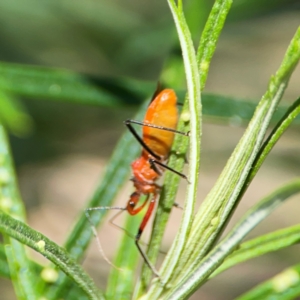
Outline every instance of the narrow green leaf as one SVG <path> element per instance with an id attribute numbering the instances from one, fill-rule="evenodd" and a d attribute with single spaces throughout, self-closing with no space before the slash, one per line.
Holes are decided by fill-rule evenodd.
<path id="1" fill-rule="evenodd" d="M 153 89 L 153 85 L 146 82 L 139 82 L 136 84 L 134 80 L 115 80 L 113 85 L 106 79 L 99 79 L 81 75 L 70 71 L 59 69 L 5 63 L 0 62 L 0 89 L 10 93 L 16 95 L 38 99 L 42 98 L 51 100 L 66 101 L 90 105 L 97 105 L 110 107 L 140 103 L 140 97 L 136 97 L 136 93 L 140 93 L 145 90 L 151 93 L 150 89 Z"/>
<path id="2" fill-rule="evenodd" d="M 216 48 L 219 37 L 224 25 L 226 19 L 232 4 L 232 0 L 217 0 L 214 4 L 211 11 L 208 19 L 206 23 L 202 34 L 197 53 L 197 61 L 199 66 L 200 78 L 200 82 L 205 83 L 207 78 L 210 64 L 211 60 Z M 203 85 L 202 88 L 203 90 L 205 85 Z"/>
<path id="3" fill-rule="evenodd" d="M 200 84 L 200 91 L 202 91 L 205 85 L 210 63 L 216 47 L 216 43 L 223 27 L 226 16 L 230 8 L 230 1 L 215 1 L 214 10 L 210 15 L 199 45 L 204 45 L 198 48 L 197 56 L 200 74 L 199 80 Z M 166 173 L 165 185 L 162 194 L 162 200 L 158 208 L 156 217 L 154 223 L 153 235 L 154 243 L 154 253 L 153 257 L 156 257 L 164 230 L 168 214 L 172 206 L 178 186 L 179 180 L 178 176 L 175 176 L 169 172 Z M 176 137 L 175 139 L 173 148 L 175 153 L 180 153 L 179 156 L 171 155 L 169 161 L 169 165 L 173 168 L 180 171 L 182 170 L 185 161 L 184 157 L 189 143 L 181 137 Z M 186 123 L 186 116 L 188 112 L 187 101 L 185 101 L 181 120 L 178 127 L 180 131 L 187 131 L 188 127 Z M 160 283 L 158 283 L 151 288 L 146 297 L 158 298 L 163 291 Z M 211 112 L 210 107 L 216 110 L 216 106 L 212 105 L 212 98 L 206 100 L 206 110 Z M 172 253 L 170 250 L 170 260 L 173 260 L 175 264 L 179 257 L 172 257 Z M 197 157 L 195 161 L 194 158 L 190 158 L 190 164 L 196 164 L 199 157 Z M 144 291 L 145 289 L 145 285 L 150 276 L 146 274 L 144 278 Z M 189 213 L 185 216 L 191 218 L 185 221 L 189 221 L 193 218 Z M 220 11 L 224 16 L 216 18 Z M 214 31 L 214 35 L 209 34 L 213 29 Z M 196 107 L 190 107 L 191 112 Z M 198 132 L 198 139 L 202 135 Z M 188 29 L 184 24 L 186 33 Z M 173 276 L 177 273 L 171 271 Z M 223 6 L 224 3 L 228 3 L 228 5 Z M 169 281 L 173 283 L 171 277 Z M 180 1 L 178 6 L 182 4 Z M 183 17 L 183 13 L 181 12 L 181 16 Z M 206 65 L 206 69 L 202 67 Z"/>
<path id="4" fill-rule="evenodd" d="M 24 96 L 36 99 L 45 99 L 57 101 L 66 101 L 90 105 L 116 106 L 141 103 L 141 99 L 152 93 L 154 87 L 153 83 L 121 78 L 117 79 L 93 78 L 86 75 L 65 70 L 50 68 L 0 62 L 0 83 L 1 93 L 5 93 L 4 102 L 0 102 L 0 116 L 5 113 L 5 118 L 9 121 L 9 128 L 14 133 L 20 135 L 26 133 L 30 130 L 32 122 L 20 104 L 13 96 Z M 221 118 L 225 121 L 228 117 L 230 122 L 239 125 L 240 122 L 250 120 L 256 107 L 256 103 L 221 95 L 213 95 L 204 93 L 202 98 L 203 104 L 203 115 L 214 119 Z M 213 43 L 217 38 L 209 33 L 212 31 L 208 27 L 206 35 L 202 39 L 200 44 L 201 48 L 206 47 L 210 48 L 210 51 L 204 49 L 202 57 L 198 49 L 198 63 L 202 70 L 200 74 L 200 82 L 205 83 L 207 77 L 204 66 L 208 67 L 213 53 L 211 51 L 216 49 Z M 214 28 L 223 24 L 215 25 L 211 24 Z M 279 111 L 276 115 L 284 114 Z M 210 36 L 213 40 L 206 40 Z M 223 19 L 217 19 L 220 23 Z M 300 123 L 300 117 L 296 122 Z M 9 94 L 9 101 L 6 100 Z"/>
<path id="5" fill-rule="evenodd" d="M 300 242 L 300 225 L 297 225 L 290 227 L 270 233 L 266 234 L 245 242 L 240 245 L 237 250 L 233 252 L 215 272 L 210 276 L 212 277 L 237 264 L 256 257 L 281 249 Z"/>
<path id="6" fill-rule="evenodd" d="M 0 209 L 19 219 L 20 220 L 25 221 L 25 213 L 23 204 L 21 200 L 17 186 L 17 182 L 15 174 L 7 136 L 3 126 L 0 124 Z M 4 236 L 5 244 L 8 244 L 6 254 L 14 261 L 8 261 L 11 275 L 12 274 L 15 290 L 19 298 L 22 299 L 26 297 L 33 299 L 36 295 L 35 286 L 35 278 L 34 273 L 31 268 L 31 263 L 28 258 L 24 246 L 16 241 L 5 235 Z"/>
<path id="7" fill-rule="evenodd" d="M 6 127 L 10 132 L 18 136 L 23 136 L 27 134 L 31 131 L 32 127 L 32 120 L 30 116 L 26 113 L 22 106 L 20 102 L 16 100 L 13 96 L 6 92 L 0 89 L 0 123 Z"/>
<path id="8" fill-rule="evenodd" d="M 104 299 L 100 292 L 96 287 L 91 279 L 85 272 L 65 250 L 57 245 L 39 232 L 35 231 L 24 223 L 13 218 L 1 211 L 0 212 L 0 231 L 14 239 L 32 248 L 47 258 L 62 270 L 79 286 L 80 286 L 91 299 Z M 18 275 L 23 279 L 27 272 L 23 265 L 20 265 L 18 260 L 18 270 L 13 270 L 13 274 L 18 271 Z M 25 297 L 31 297 L 32 293 L 27 294 L 28 288 L 22 284 L 22 287 L 26 293 L 23 299 L 31 299 Z M 10 252 L 9 255 L 14 255 L 15 260 L 20 252 L 14 251 L 16 252 Z M 27 279 L 25 283 L 28 283 Z"/>
<path id="9" fill-rule="evenodd" d="M 207 196 L 201 206 L 193 222 L 192 230 L 185 248 L 184 257 L 178 270 L 178 276 L 174 283 L 181 281 L 183 274 L 183 266 L 186 268 L 185 276 L 190 273 L 193 265 L 201 260 L 209 250 L 214 243 L 219 234 L 227 223 L 228 219 L 234 208 L 240 192 L 243 187 L 251 168 L 253 162 L 258 154 L 264 138 L 268 125 L 277 105 L 280 100 L 289 80 L 291 74 L 298 62 L 300 57 L 300 27 L 292 40 L 281 65 L 276 74 L 271 78 L 268 89 L 260 102 L 252 119 L 246 131 L 227 163 L 224 169 L 213 188 Z"/>
<path id="10" fill-rule="evenodd" d="M 203 110 L 204 120 L 212 122 L 220 122 L 224 124 L 236 125 L 237 126 L 242 126 L 251 119 L 255 111 L 258 101 L 257 102 L 221 95 L 213 94 L 209 94 L 203 93 L 202 96 Z M 274 114 L 271 120 L 272 124 L 275 124 L 281 120 L 283 116 L 290 107 L 287 105 L 280 105 Z M 300 118 L 298 115 L 293 122 L 293 124 L 300 125 Z"/>
<path id="11" fill-rule="evenodd" d="M 130 104 L 135 105 L 141 103 L 141 99 L 143 99 L 152 92 L 155 84 L 146 82 L 123 78 L 117 79 L 92 78 L 86 75 L 76 73 L 66 70 L 26 65 L 22 65 L 0 62 L 0 87 L 6 98 L 9 94 L 9 101 L 4 100 L 0 113 L 6 113 L 4 118 L 9 120 L 9 128 L 14 133 L 19 135 L 28 133 L 33 123 L 20 104 L 12 96 L 23 96 L 38 99 L 45 99 L 57 101 L 65 101 L 90 105 L 117 107 Z M 256 103 L 233 98 L 228 96 L 207 94 L 202 94 L 203 110 L 203 115 L 215 120 L 215 118 L 220 118 L 225 121 L 239 125 L 241 122 L 250 120 L 256 107 Z M 206 80 L 207 76 L 203 66 L 209 66 L 209 60 L 213 54 L 209 51 L 203 51 L 207 54 L 200 58 L 198 53 L 198 64 L 202 66 L 202 72 L 200 76 L 200 82 Z M 214 50 L 215 48 L 211 42 L 206 43 L 201 42 L 202 47 L 207 46 Z M 280 108 L 275 114 L 276 120 L 284 114 Z M 299 124 L 300 118 L 295 121 Z M 211 36 L 214 41 L 216 36 Z M 179 95 L 184 94 L 178 91 Z M 18 120 L 16 123 L 12 120 Z M 10 113 L 11 117 L 7 118 Z"/>
<path id="12" fill-rule="evenodd" d="M 201 126 L 201 106 L 200 83 L 196 59 L 196 55 L 190 33 L 183 14 L 181 1 L 178 2 L 178 8 L 173 0 L 168 1 L 174 20 L 177 30 L 182 51 L 187 81 L 189 104 L 190 136 L 190 153 L 189 157 L 190 165 L 188 177 L 190 182 L 187 191 L 187 200 L 184 206 L 184 211 L 179 231 L 177 236 L 168 255 L 167 256 L 161 269 L 161 277 L 163 282 L 167 283 L 172 274 L 174 268 L 185 244 L 185 240 L 190 229 L 190 221 L 194 211 L 194 205 L 196 197 L 200 159 L 200 146 Z M 153 295 L 150 290 L 148 297 L 152 299 L 158 297 Z M 158 292 L 162 289 L 162 285 L 158 284 Z"/>
<path id="13" fill-rule="evenodd" d="M 221 265 L 225 258 L 231 253 L 232 253 L 246 235 L 275 209 L 290 197 L 300 192 L 300 178 L 280 188 L 262 200 L 252 208 L 246 214 L 222 241 L 200 262 L 195 261 L 192 267 L 192 272 L 185 277 L 175 288 L 171 289 L 170 294 L 164 299 L 186 299 L 201 285 L 206 281 L 209 276 L 217 267 Z"/>
<path id="14" fill-rule="evenodd" d="M 285 270 L 271 279 L 259 285 L 245 294 L 235 299 L 237 300 L 254 300 L 258 299 L 283 300 L 287 300 L 298 299 L 300 295 L 300 264 L 289 268 Z"/>
<path id="15" fill-rule="evenodd" d="M 297 116 L 299 115 L 300 111 L 300 99 L 296 100 L 272 131 L 262 146 L 258 156 L 257 161 L 255 161 L 252 169 L 250 174 L 249 175 L 248 184 L 250 183 L 256 174 L 269 153 L 275 145 L 284 132 L 286 131 Z"/>
<path id="16" fill-rule="evenodd" d="M 200 76 L 201 84 L 201 89 L 203 89 L 205 85 L 208 73 L 211 60 L 213 55 L 215 51 L 217 42 L 222 30 L 227 16 L 232 4 L 232 0 L 217 0 L 214 4 L 211 12 L 209 16 L 202 34 L 199 44 L 197 55 L 197 60 L 199 67 Z M 185 254 L 186 250 L 191 253 L 192 248 L 188 249 L 186 244 L 185 250 L 176 269 L 172 275 L 172 281 L 174 285 L 174 279 L 177 275 L 181 276 L 182 272 L 182 268 L 186 267 L 186 261 L 189 256 Z"/>
<path id="17" fill-rule="evenodd" d="M 17 186 L 17 181 L 15 173 L 12 159 L 9 146 L 8 139 L 4 127 L 0 124 L 0 208 L 8 213 L 12 214 L 15 217 L 24 221 L 25 221 L 25 212 L 23 204 L 21 200 Z"/>

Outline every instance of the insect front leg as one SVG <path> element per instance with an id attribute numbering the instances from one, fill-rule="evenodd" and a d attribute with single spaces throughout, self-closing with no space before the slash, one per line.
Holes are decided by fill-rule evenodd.
<path id="1" fill-rule="evenodd" d="M 186 180 L 187 180 L 188 183 L 190 183 L 186 175 L 170 167 L 158 160 L 157 159 L 149 158 L 149 162 L 151 166 L 152 169 L 160 175 L 159 171 L 156 165 L 160 165 L 159 166 L 164 168 L 176 174 Z"/>

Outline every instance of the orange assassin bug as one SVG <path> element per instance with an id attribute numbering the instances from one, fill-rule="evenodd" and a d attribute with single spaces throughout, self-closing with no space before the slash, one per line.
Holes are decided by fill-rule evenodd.
<path id="1" fill-rule="evenodd" d="M 142 146 L 142 151 L 141 156 L 134 161 L 131 165 L 133 176 L 131 179 L 135 189 L 128 201 L 126 207 L 97 207 L 85 209 L 87 217 L 90 221 L 88 211 L 102 209 L 118 209 L 122 211 L 117 213 L 110 221 L 114 226 L 120 227 L 112 222 L 121 212 L 125 210 L 131 215 L 136 215 L 144 208 L 149 201 L 150 196 L 152 195 L 151 199 L 144 217 L 134 238 L 137 247 L 144 260 L 155 275 L 159 277 L 158 272 L 149 260 L 139 244 L 140 238 L 151 216 L 160 193 L 161 187 L 155 182 L 161 177 L 164 170 L 167 169 L 187 180 L 185 175 L 165 165 L 165 162 L 168 158 L 174 138 L 174 134 L 176 133 L 188 136 L 190 134 L 175 130 L 178 120 L 177 98 L 173 89 L 165 89 L 160 92 L 158 87 L 152 98 L 143 121 L 143 122 L 128 119 L 124 123 L 137 140 Z M 132 124 L 143 125 L 142 138 L 137 134 Z M 142 204 L 138 206 L 137 205 L 142 195 L 147 196 Z M 93 228 L 94 234 L 97 236 L 95 229 Z"/>

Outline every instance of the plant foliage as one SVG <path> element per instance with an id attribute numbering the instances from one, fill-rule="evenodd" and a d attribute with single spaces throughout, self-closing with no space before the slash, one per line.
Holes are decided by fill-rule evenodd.
<path id="1" fill-rule="evenodd" d="M 27 225 L 24 206 L 19 192 L 6 130 L 17 135 L 24 135 L 32 129 L 32 121 L 18 97 L 29 97 L 41 100 L 51 100 L 97 106 L 118 108 L 129 104 L 136 105 L 151 92 L 152 84 L 124 78 L 110 80 L 83 75 L 65 70 L 6 63 L 0 63 L 0 228 L 4 238 L 0 246 L 0 275 L 11 280 L 18 299 L 37 299 L 42 296 L 51 299 L 83 299 L 187 299 L 206 282 L 225 270 L 247 260 L 299 243 L 299 224 L 245 241 L 246 235 L 275 209 L 292 196 L 300 192 L 300 179 L 295 179 L 268 195 L 248 211 L 227 235 L 220 240 L 221 235 L 248 187 L 271 150 L 282 135 L 294 121 L 299 123 L 300 98 L 289 107 L 277 108 L 300 58 L 300 26 L 295 32 L 277 71 L 271 78 L 266 91 L 257 105 L 221 95 L 202 94 L 208 75 L 210 65 L 221 33 L 232 4 L 232 0 L 216 0 L 205 25 L 196 51 L 182 1 L 167 0 L 182 53 L 187 90 L 178 129 L 182 131 L 190 131 L 190 137 L 176 136 L 168 166 L 179 171 L 183 169 L 186 153 L 189 161 L 187 190 L 183 213 L 178 233 L 159 271 L 160 277 L 151 281 L 152 274 L 147 266 L 143 265 L 137 284 L 134 274 L 137 267 L 139 255 L 131 238 L 125 235 L 121 243 L 114 263 L 124 271 L 112 269 L 106 291 L 100 291 L 79 263 L 93 237 L 91 226 L 84 213 L 84 208 L 69 236 L 62 247 Z M 197 212 L 194 207 L 197 193 L 201 154 L 202 119 L 208 116 L 212 120 L 221 119 L 229 122 L 238 115 L 243 124 L 250 122 L 215 184 Z M 110 206 L 121 186 L 127 181 L 131 161 L 139 154 L 140 148 L 128 131 L 121 138 L 101 179 L 86 207 Z M 173 205 L 179 182 L 179 177 L 167 170 L 147 252 L 149 258 L 155 265 L 170 211 Z M 296 265 L 238 298 L 242 300 L 263 298 L 282 299 L 292 299 L 300 296 L 300 266 Z M 47 266 L 40 266 L 28 256 L 25 245 L 37 251 L 52 263 Z M 96 226 L 100 225 L 105 212 L 92 211 L 91 220 Z M 147 106 L 143 102 L 135 118 L 141 120 Z M 126 229 L 131 232 L 138 221 L 128 219 Z M 55 275 L 54 279 L 42 275 L 44 269 L 50 269 Z M 273 123 L 275 127 L 268 136 L 267 131 Z M 193 32 L 197 31 L 193 25 Z"/>

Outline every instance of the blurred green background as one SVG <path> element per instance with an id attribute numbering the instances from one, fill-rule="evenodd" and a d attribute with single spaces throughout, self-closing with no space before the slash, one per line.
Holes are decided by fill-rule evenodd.
<path id="1" fill-rule="evenodd" d="M 21 97 L 22 93 L 11 93 L 32 118 L 27 121 L 28 130 L 25 136 L 10 136 L 22 195 L 28 209 L 28 217 L 30 225 L 61 244 L 96 184 L 118 138 L 125 129 L 122 122 L 133 115 L 137 108 L 137 104 L 148 98 L 160 78 L 165 85 L 183 91 L 185 87 L 184 74 L 176 33 L 166 1 L 74 0 L 49 1 L 31 0 L 0 0 L 0 62 L 51 67 L 79 72 L 87 83 L 111 93 L 120 101 L 120 105 L 85 105 L 85 101 L 52 101 L 46 97 Z M 205 92 L 258 101 L 266 89 L 271 74 L 275 72 L 300 21 L 300 0 L 256 1 L 235 1 L 227 21 L 211 66 Z M 204 287 L 193 299 L 230 299 L 297 261 L 300 246 L 294 247 L 260 258 L 226 272 Z M 237 213 L 242 213 L 261 197 L 289 179 L 299 175 L 299 127 L 294 126 L 283 138 L 276 147 L 247 193 Z M 219 120 L 208 118 L 203 130 L 202 168 L 199 197 L 199 203 L 212 186 L 238 140 L 242 135 L 244 128 L 231 121 L 226 124 Z M 286 204 L 260 225 L 257 232 L 265 232 L 298 222 L 299 198 Z M 184 1 L 187 20 L 191 28 L 196 45 L 213 1 L 208 0 L 195 1 Z M 89 272 L 101 287 L 105 286 L 109 268 L 93 245 L 84 263 Z M 117 247 L 116 239 L 121 233 L 105 225 L 100 234 L 106 253 L 111 254 Z M 285 104 L 290 103 L 299 97 L 299 81 L 300 71 L 298 66 L 284 98 Z M 168 248 L 176 232 L 176 226 L 179 222 L 180 212 L 174 212 L 170 227 L 164 241 L 164 251 Z M 2 299 L 15 299 L 7 280 L 1 280 Z M 119 195 L 118 200 L 121 205 L 127 201 L 130 190 L 129 184 Z M 184 194 L 184 185 L 178 196 L 179 203 Z"/>

